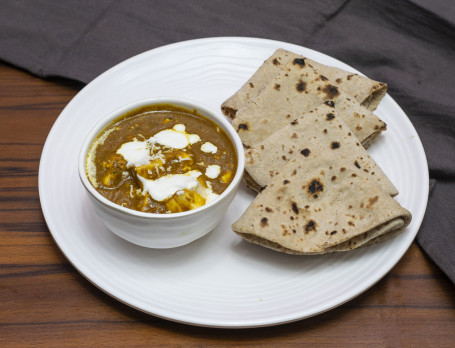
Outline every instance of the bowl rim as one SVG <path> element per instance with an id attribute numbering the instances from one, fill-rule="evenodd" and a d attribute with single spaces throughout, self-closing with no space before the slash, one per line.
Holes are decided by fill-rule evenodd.
<path id="1" fill-rule="evenodd" d="M 245 161 L 244 150 L 243 145 L 239 136 L 226 117 L 200 102 L 189 99 L 177 97 L 161 96 L 141 99 L 131 102 L 103 116 L 89 131 L 85 137 L 81 145 L 78 160 L 78 170 L 80 179 L 87 192 L 97 201 L 103 205 L 118 212 L 126 215 L 144 219 L 170 219 L 181 218 L 193 215 L 197 215 L 219 204 L 230 195 L 233 190 L 236 190 L 243 176 Z M 183 212 L 166 214 L 142 212 L 121 206 L 109 200 L 100 194 L 92 185 L 86 174 L 86 160 L 88 151 L 96 136 L 115 119 L 130 111 L 140 107 L 155 104 L 169 104 L 196 111 L 216 124 L 222 127 L 232 142 L 236 151 L 237 157 L 237 168 L 235 176 L 229 185 L 216 199 L 201 207 L 191 210 Z"/>

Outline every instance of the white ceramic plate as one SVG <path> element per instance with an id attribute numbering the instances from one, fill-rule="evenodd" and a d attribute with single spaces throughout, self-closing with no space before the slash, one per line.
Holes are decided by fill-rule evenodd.
<path id="1" fill-rule="evenodd" d="M 255 196 L 245 188 L 241 188 L 220 225 L 209 235 L 187 246 L 165 250 L 146 249 L 126 242 L 107 230 L 91 209 L 87 195 L 78 177 L 77 164 L 78 152 L 85 135 L 102 116 L 132 101 L 157 96 L 175 96 L 196 100 L 216 109 L 244 83 L 276 48 L 288 49 L 324 63 L 356 72 L 353 68 L 323 54 L 295 45 L 269 40 L 246 38 L 210 38 L 177 43 L 140 54 L 108 70 L 85 87 L 64 109 L 49 134 L 42 154 L 39 173 L 39 190 L 42 207 L 47 224 L 58 246 L 77 270 L 98 287 L 115 298 L 135 308 L 157 316 L 180 322 L 203 326 L 231 328 L 268 326 L 310 317 L 335 307 L 357 296 L 381 279 L 401 258 L 412 242 L 420 226 L 426 207 L 428 192 L 428 169 L 423 148 L 414 127 L 399 106 L 387 94 L 375 113 L 388 124 L 388 129 L 369 151 L 400 191 L 397 201 L 413 213 L 412 222 L 403 234 L 387 242 L 350 252 L 313 256 L 293 256 L 282 254 L 247 243 L 231 231 L 230 226 L 242 213 Z"/>

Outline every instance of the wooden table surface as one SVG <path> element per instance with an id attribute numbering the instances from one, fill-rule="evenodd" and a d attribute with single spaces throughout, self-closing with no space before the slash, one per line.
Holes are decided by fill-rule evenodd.
<path id="1" fill-rule="evenodd" d="M 348 303 L 321 315 L 289 324 L 265 328 L 227 330 L 196 327 L 175 323 L 142 313 L 119 302 L 99 290 L 75 270 L 60 251 L 49 232 L 41 210 L 38 192 L 38 171 L 41 152 L 48 133 L 60 112 L 82 86 L 78 84 L 60 80 L 43 80 L 11 66 L 0 63 L 0 347 L 31 346 L 57 347 L 72 346 L 211 346 L 243 345 L 248 346 L 276 345 L 282 347 L 306 344 L 310 346 L 362 346 L 371 345 L 383 347 L 455 347 L 455 287 L 415 243 L 388 275 L 367 291 Z"/>

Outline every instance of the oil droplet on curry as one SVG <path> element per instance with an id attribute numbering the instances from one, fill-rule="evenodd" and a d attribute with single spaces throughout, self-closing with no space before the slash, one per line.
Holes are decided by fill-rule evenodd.
<path id="1" fill-rule="evenodd" d="M 214 200 L 229 186 L 236 172 L 237 160 L 236 152 L 231 140 L 221 128 L 197 112 L 168 104 L 157 104 L 136 109 L 121 116 L 99 134 L 93 143 L 87 156 L 86 170 L 88 178 L 97 191 L 112 202 L 134 210 L 153 213 L 176 213 L 198 208 Z"/>

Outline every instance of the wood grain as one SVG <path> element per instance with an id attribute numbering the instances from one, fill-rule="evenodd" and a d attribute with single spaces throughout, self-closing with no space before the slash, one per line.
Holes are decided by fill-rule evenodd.
<path id="1" fill-rule="evenodd" d="M 315 346 L 362 347 L 369 345 L 383 347 L 455 347 L 455 287 L 414 243 L 403 258 L 386 277 L 357 298 L 333 310 L 315 317 L 288 324 L 267 328 L 236 330 L 211 329 L 178 324 L 139 312 L 113 299 L 91 284 L 70 265 L 52 239 L 41 211 L 38 192 L 38 175 L 40 155 L 47 135 L 60 112 L 82 86 L 77 83 L 60 80 L 42 80 L 6 64 L 0 64 L 0 347 L 40 346 L 44 347 L 117 346 L 179 346 L 222 347 L 231 345 L 251 347 L 269 345 L 284 347 L 299 345 Z"/>

